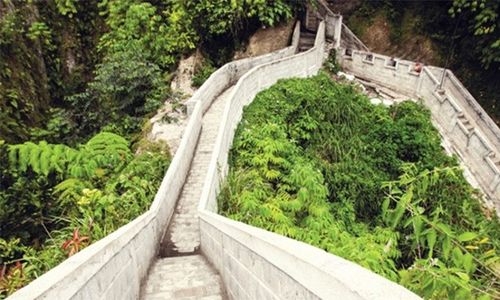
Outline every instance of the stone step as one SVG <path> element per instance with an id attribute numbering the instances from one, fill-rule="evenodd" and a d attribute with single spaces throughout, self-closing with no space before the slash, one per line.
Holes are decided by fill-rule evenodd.
<path id="1" fill-rule="evenodd" d="M 316 33 L 307 31 L 301 31 L 300 36 L 301 40 L 303 38 L 310 38 L 314 40 L 316 36 Z"/>
<path id="2" fill-rule="evenodd" d="M 186 181 L 176 204 L 175 211 L 166 233 L 161 243 L 159 257 L 182 256 L 197 254 L 200 245 L 198 216 L 197 210 L 201 193 L 211 157 L 212 149 L 216 139 L 220 122 L 226 101 L 232 89 L 232 87 L 225 91 L 214 101 L 209 109 L 203 117 L 203 122 L 200 136 Z"/>
<path id="3" fill-rule="evenodd" d="M 312 32 L 305 31 L 301 31 L 299 42 L 298 46 L 299 52 L 303 52 L 308 50 L 314 46 L 315 38 L 316 38 L 316 34 Z"/>
<path id="4" fill-rule="evenodd" d="M 226 297 L 221 278 L 218 274 L 202 255 L 193 255 L 192 256 L 172 257 L 160 259 L 156 261 L 150 270 L 148 279 L 142 287 L 141 300 L 147 300 L 180 299 L 203 299 L 207 300 L 226 299 Z"/>
<path id="5" fill-rule="evenodd" d="M 305 46 L 301 46 L 298 48 L 299 52 L 304 52 L 310 49 L 311 49 L 311 47 Z"/>
<path id="6" fill-rule="evenodd" d="M 311 46 L 314 45 L 314 41 L 315 42 L 314 38 L 302 38 L 302 36 L 299 40 L 299 45 L 307 45 Z"/>

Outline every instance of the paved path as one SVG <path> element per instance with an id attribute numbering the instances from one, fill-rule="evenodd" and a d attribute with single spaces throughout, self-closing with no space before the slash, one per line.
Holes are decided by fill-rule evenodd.
<path id="1" fill-rule="evenodd" d="M 230 92 L 233 88 L 231 87 L 224 92 L 214 101 L 209 109 L 204 115 L 202 129 L 190 170 L 179 199 L 170 225 L 162 245 L 161 256 L 171 256 L 193 254 L 198 250 L 200 244 L 199 229 L 199 224 L 197 216 L 197 210 L 201 193 L 211 157 L 212 153 L 225 104 Z"/>
<path id="2" fill-rule="evenodd" d="M 150 300 L 171 299 L 224 299 L 225 294 L 219 275 L 198 252 L 200 245 L 199 223 L 197 212 L 199 201 L 218 131 L 225 104 L 233 87 L 230 87 L 219 96 L 204 115 L 201 133 L 189 173 L 180 196 L 177 202 L 173 217 L 161 246 L 160 256 L 164 258 L 159 258 L 149 272 L 147 280 L 142 290 L 142 298 Z"/>
<path id="3" fill-rule="evenodd" d="M 156 261 L 152 267 L 146 284 L 143 288 L 142 300 L 148 300 L 179 299 L 193 299 L 214 300 L 223 299 L 224 293 L 220 276 L 212 268 L 203 256 L 198 255 L 163 258 Z"/>

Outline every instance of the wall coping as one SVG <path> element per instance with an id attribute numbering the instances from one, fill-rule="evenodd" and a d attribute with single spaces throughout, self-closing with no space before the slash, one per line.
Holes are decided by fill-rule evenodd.
<path id="1" fill-rule="evenodd" d="M 300 39 L 300 23 L 298 20 L 294 27 L 291 39 L 291 45 L 285 48 L 269 53 L 260 56 L 244 58 L 239 60 L 232 61 L 227 63 L 210 75 L 208 79 L 204 83 L 192 96 L 186 103 L 188 115 L 190 115 L 195 103 L 198 102 L 203 102 L 203 113 L 206 112 L 215 98 L 220 95 L 223 91 L 236 82 L 240 77 L 246 73 L 249 69 L 245 70 L 240 67 L 244 66 L 252 62 L 257 64 L 261 61 L 265 62 L 273 58 L 281 55 L 286 57 L 295 53 Z M 212 97 L 206 97 L 207 90 L 209 90 L 211 86 L 216 86 L 221 77 L 226 75 L 229 77 L 223 87 L 219 89 L 217 93 Z M 243 72 L 243 74 L 238 74 Z"/>
<path id="2" fill-rule="evenodd" d="M 357 264 L 305 243 L 256 227 L 232 220 L 212 212 L 202 210 L 199 217 L 225 234 L 263 258 L 291 277 L 291 278 L 321 299 L 403 299 L 408 300 L 421 298 L 403 287 Z"/>

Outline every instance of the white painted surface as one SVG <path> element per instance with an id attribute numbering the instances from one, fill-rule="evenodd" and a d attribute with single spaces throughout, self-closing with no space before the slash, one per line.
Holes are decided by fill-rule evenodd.
<path id="1" fill-rule="evenodd" d="M 228 219 L 217 214 L 206 211 L 200 211 L 200 225 L 202 229 L 202 252 L 212 263 L 222 277 L 229 295 L 230 299 L 371 299 L 376 300 L 403 299 L 408 300 L 420 298 L 403 287 L 376 274 L 356 264 L 312 246 L 262 229 Z"/>

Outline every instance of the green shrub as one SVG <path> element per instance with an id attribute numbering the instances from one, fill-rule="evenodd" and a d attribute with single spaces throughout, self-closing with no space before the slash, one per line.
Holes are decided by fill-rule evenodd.
<path id="1" fill-rule="evenodd" d="M 231 218 L 306 242 L 351 260 L 407 287 L 427 298 L 440 299 L 447 297 L 454 299 L 486 297 L 494 298 L 498 296 L 498 276 L 495 272 L 499 257 L 496 252 L 499 245 L 500 224 L 494 213 L 486 217 L 474 190 L 467 183 L 458 167 L 457 159 L 447 156 L 441 148 L 439 134 L 432 125 L 429 111 L 420 104 L 408 101 L 389 107 L 371 105 L 366 96 L 359 94 L 353 86 L 335 83 L 324 73 L 309 79 L 295 79 L 283 80 L 257 95 L 252 104 L 244 108 L 243 118 L 237 129 L 230 154 L 230 172 L 218 198 L 220 212 Z"/>
<path id="2" fill-rule="evenodd" d="M 157 110 L 167 98 L 168 88 L 160 70 L 158 66 L 147 61 L 139 49 L 130 43 L 130 48 L 123 52 L 117 52 L 97 67 L 95 79 L 89 83 L 87 88 L 84 92 L 71 96 L 67 100 L 74 107 L 72 118 L 78 125 L 79 136 L 84 136 L 99 131 L 106 125 L 111 124 L 115 127 L 119 127 L 115 131 L 122 134 L 129 134 L 139 130 L 144 116 Z M 128 123 L 122 121 L 130 118 L 134 119 Z M 130 123 L 131 127 L 125 128 Z"/>
<path id="3" fill-rule="evenodd" d="M 328 56 L 328 59 L 324 62 L 324 66 L 327 71 L 333 74 L 337 74 L 340 70 L 341 72 L 341 67 L 337 60 L 336 53 L 336 49 L 331 49 Z"/>
<path id="4" fill-rule="evenodd" d="M 49 144 L 43 140 L 37 144 L 31 142 L 15 145 L 7 145 L 2 141 L 0 145 L 0 227 L 2 234 L 0 241 L 0 266 L 5 272 L 0 275 L 0 297 L 4 297 L 46 272 L 66 258 L 124 225 L 146 211 L 151 203 L 167 168 L 170 158 L 168 150 L 165 146 L 153 144 L 141 148 L 141 153 L 134 156 L 128 141 L 122 137 L 111 133 L 101 132 L 76 149 L 60 144 Z"/>
<path id="5" fill-rule="evenodd" d="M 212 65 L 210 61 L 205 60 L 203 64 L 195 70 L 194 74 L 192 78 L 192 86 L 197 87 L 199 87 L 209 78 L 212 73 L 216 71 L 216 68 Z"/>

